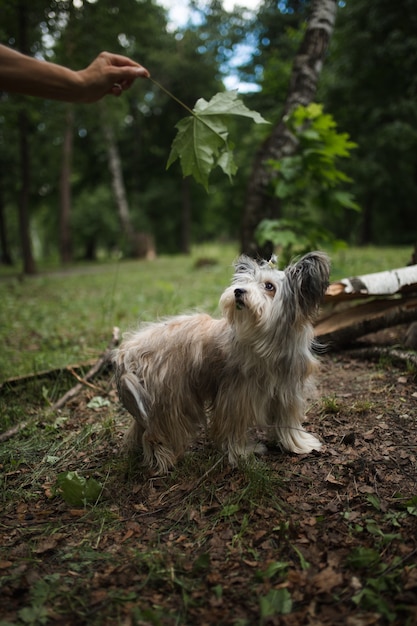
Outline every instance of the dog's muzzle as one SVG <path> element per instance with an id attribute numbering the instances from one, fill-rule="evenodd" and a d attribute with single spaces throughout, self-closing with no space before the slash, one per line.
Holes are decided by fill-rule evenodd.
<path id="1" fill-rule="evenodd" d="M 236 306 L 239 310 L 245 306 L 244 301 L 244 297 L 246 293 L 246 290 L 241 288 L 236 288 L 234 291 Z"/>

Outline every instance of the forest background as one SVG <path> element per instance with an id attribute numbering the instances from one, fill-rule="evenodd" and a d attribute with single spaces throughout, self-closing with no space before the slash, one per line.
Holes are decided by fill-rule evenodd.
<path id="1" fill-rule="evenodd" d="M 0 245 L 2 265 L 23 265 L 25 273 L 35 273 L 38 264 L 92 260 L 117 254 L 147 256 L 157 253 L 188 253 L 192 244 L 212 240 L 239 240 L 247 182 L 257 148 L 270 131 L 269 126 L 231 123 L 237 135 L 236 156 L 239 168 L 233 184 L 217 170 L 211 176 L 209 194 L 189 177 L 184 178 L 177 163 L 165 170 L 177 122 L 185 115 L 178 103 L 151 81 L 140 81 L 120 99 L 108 98 L 96 105 L 73 105 L 1 93 L 0 98 Z M 221 2 L 192 2 L 189 23 L 176 29 L 169 21 L 167 10 L 150 0 L 104 0 L 71 2 L 63 0 L 1 0 L 0 40 L 12 47 L 77 69 L 85 66 L 103 49 L 126 54 L 144 64 L 160 84 L 192 108 L 198 98 L 208 99 L 234 81 L 242 86 L 241 99 L 274 125 L 281 117 L 293 61 L 302 40 L 311 3 L 306 0 L 261 3 L 257 12 L 239 7 L 227 12 Z M 330 210 L 310 216 L 332 230 L 333 235 L 352 244 L 414 244 L 416 240 L 417 165 L 417 11 L 412 0 L 367 2 L 363 0 L 350 0 L 338 3 L 336 24 L 321 74 L 316 98 L 333 117 L 341 134 L 346 132 L 357 146 L 342 166 L 352 181 L 348 185 L 361 209 L 334 216 Z M 22 234 L 22 221 L 27 220 L 29 237 Z"/>

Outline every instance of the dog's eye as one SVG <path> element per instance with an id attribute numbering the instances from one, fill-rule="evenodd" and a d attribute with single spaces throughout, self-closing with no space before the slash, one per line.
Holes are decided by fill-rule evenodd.
<path id="1" fill-rule="evenodd" d="M 277 290 L 276 289 L 274 285 L 270 282 L 266 282 L 264 285 L 265 289 L 270 292 L 273 293 Z"/>

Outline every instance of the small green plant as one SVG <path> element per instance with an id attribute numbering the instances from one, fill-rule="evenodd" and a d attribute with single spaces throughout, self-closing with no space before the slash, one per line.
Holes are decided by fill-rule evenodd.
<path id="1" fill-rule="evenodd" d="M 269 618 L 275 615 L 282 615 L 289 614 L 292 609 L 292 599 L 290 593 L 285 587 L 281 589 L 271 589 L 265 596 L 261 596 L 259 600 L 260 610 L 261 624 L 266 623 Z"/>
<path id="2" fill-rule="evenodd" d="M 280 561 L 276 561 L 269 563 L 265 570 L 257 572 L 256 578 L 262 581 L 265 580 L 270 580 L 278 575 L 286 575 L 288 568 L 288 563 Z"/>
<path id="3" fill-rule="evenodd" d="M 49 623 L 49 615 L 45 604 L 56 596 L 56 586 L 60 579 L 60 574 L 52 574 L 40 579 L 33 585 L 30 594 L 30 598 L 31 602 L 29 606 L 24 607 L 18 611 L 19 623 L 23 625 L 40 626 Z"/>
<path id="4" fill-rule="evenodd" d="M 347 209 L 360 210 L 351 193 L 346 190 L 346 185 L 352 181 L 339 167 L 339 160 L 350 156 L 351 150 L 356 147 L 347 134 L 338 132 L 336 123 L 332 116 L 323 112 L 323 106 L 315 102 L 307 106 L 297 106 L 286 119 L 286 124 L 298 143 L 298 151 L 293 155 L 284 157 L 277 161 L 270 161 L 270 166 L 276 174 L 274 193 L 281 200 L 282 214 L 279 218 L 262 220 L 258 226 L 256 236 L 260 246 L 270 241 L 279 249 L 279 253 L 284 262 L 288 263 L 294 255 L 316 248 L 326 246 L 336 248 L 346 244 L 336 238 L 328 227 L 323 225 L 334 216 L 339 216 Z"/>
<path id="5" fill-rule="evenodd" d="M 60 473 L 57 478 L 57 491 L 67 503 L 73 506 L 82 506 L 86 507 L 88 504 L 92 505 L 97 502 L 102 492 L 102 486 L 99 482 L 92 478 L 87 479 L 76 472 L 71 471 Z"/>
<path id="6" fill-rule="evenodd" d="M 367 413 L 372 410 L 373 406 L 373 402 L 366 400 L 359 400 L 352 405 L 352 410 L 356 413 L 362 415 Z"/>
<path id="7" fill-rule="evenodd" d="M 326 396 L 322 398 L 323 412 L 329 414 L 336 414 L 340 412 L 340 405 L 337 398 L 334 396 Z"/>

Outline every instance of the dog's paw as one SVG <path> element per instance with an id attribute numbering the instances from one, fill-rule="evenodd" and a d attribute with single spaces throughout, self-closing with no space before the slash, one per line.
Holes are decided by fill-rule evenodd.
<path id="1" fill-rule="evenodd" d="M 259 443 L 254 443 L 251 448 L 251 452 L 252 452 L 256 455 L 261 456 L 266 455 L 268 451 L 267 446 L 262 443 L 258 442 Z"/>
<path id="2" fill-rule="evenodd" d="M 291 452 L 298 454 L 306 454 L 311 452 L 314 450 L 319 451 L 322 446 L 321 442 L 312 434 L 302 429 L 294 429 L 289 432 L 281 441 L 284 448 Z"/>
<path id="3" fill-rule="evenodd" d="M 247 459 L 254 454 L 258 456 L 263 455 L 267 453 L 267 448 L 264 444 L 257 442 L 250 442 L 242 446 L 229 446 L 228 451 L 228 459 L 231 466 L 234 467 L 238 465 L 239 461 L 243 459 Z"/>

